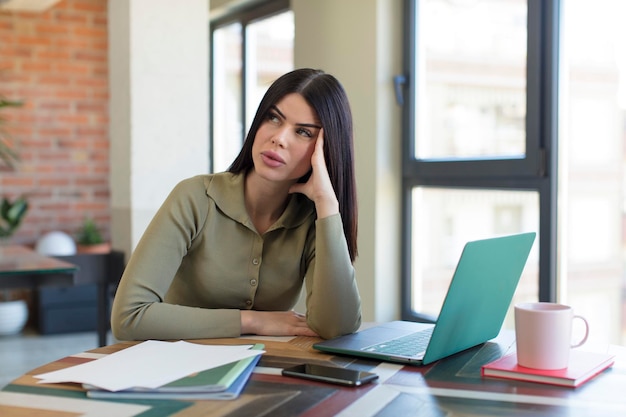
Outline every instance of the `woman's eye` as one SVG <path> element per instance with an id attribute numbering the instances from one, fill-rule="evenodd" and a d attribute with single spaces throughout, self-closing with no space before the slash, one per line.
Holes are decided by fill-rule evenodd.
<path id="1" fill-rule="evenodd" d="M 301 136 L 303 136 L 307 138 L 311 138 L 312 137 L 312 133 L 309 130 L 301 128 L 297 130 L 297 134 Z"/>
<path id="2" fill-rule="evenodd" d="M 269 113 L 266 118 L 267 118 L 268 121 L 274 123 L 279 123 L 280 121 L 279 117 L 275 114 L 273 113 Z"/>

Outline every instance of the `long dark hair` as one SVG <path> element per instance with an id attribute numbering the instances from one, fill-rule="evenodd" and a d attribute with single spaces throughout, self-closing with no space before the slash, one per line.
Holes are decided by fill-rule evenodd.
<path id="1" fill-rule="evenodd" d="M 351 259 L 353 263 L 358 254 L 357 245 L 357 233 L 358 217 L 354 162 L 353 128 L 352 115 L 348 99 L 343 87 L 335 77 L 320 70 L 304 68 L 292 71 L 278 78 L 269 88 L 260 103 L 240 153 L 228 169 L 231 173 L 246 173 L 253 168 L 252 147 L 257 132 L 271 108 L 285 96 L 292 93 L 299 93 L 315 111 L 324 130 L 324 153 L 329 176 L 338 200 L 345 235 Z"/>

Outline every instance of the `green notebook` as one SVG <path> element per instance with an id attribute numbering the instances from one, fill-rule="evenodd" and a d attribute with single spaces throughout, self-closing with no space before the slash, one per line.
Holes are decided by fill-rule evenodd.
<path id="1" fill-rule="evenodd" d="M 181 392 L 200 391 L 204 392 L 215 391 L 222 391 L 227 389 L 257 356 L 253 356 L 233 363 L 227 364 L 192 375 L 172 382 L 161 387 L 155 390 L 161 392 Z M 264 350 L 264 344 L 256 344 L 250 349 L 259 350 Z"/>

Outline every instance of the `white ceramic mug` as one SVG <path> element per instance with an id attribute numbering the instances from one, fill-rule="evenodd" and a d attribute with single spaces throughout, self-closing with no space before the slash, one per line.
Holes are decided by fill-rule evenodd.
<path id="1" fill-rule="evenodd" d="M 550 370 L 568 368 L 570 349 L 580 346 L 586 342 L 589 331 L 589 325 L 585 318 L 578 315 L 574 315 L 573 310 L 570 306 L 555 303 L 541 302 L 534 303 L 523 303 L 515 305 L 515 328 L 518 364 L 525 367 Z M 578 343 L 572 344 L 572 324 L 574 319 L 581 319 L 585 326 L 585 335 Z"/>

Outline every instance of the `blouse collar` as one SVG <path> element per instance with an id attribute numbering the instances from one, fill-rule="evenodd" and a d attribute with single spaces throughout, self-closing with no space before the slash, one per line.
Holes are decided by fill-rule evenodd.
<path id="1" fill-rule="evenodd" d="M 253 230 L 255 229 L 245 208 L 244 193 L 245 174 L 235 174 L 228 172 L 224 172 L 208 176 L 206 182 L 206 192 L 208 197 L 213 199 L 218 208 L 227 216 Z M 267 231 L 283 228 L 288 229 L 298 227 L 307 221 L 311 216 L 315 216 L 315 211 L 313 203 L 303 194 L 295 193 L 290 195 L 286 209 L 274 225 Z"/>

